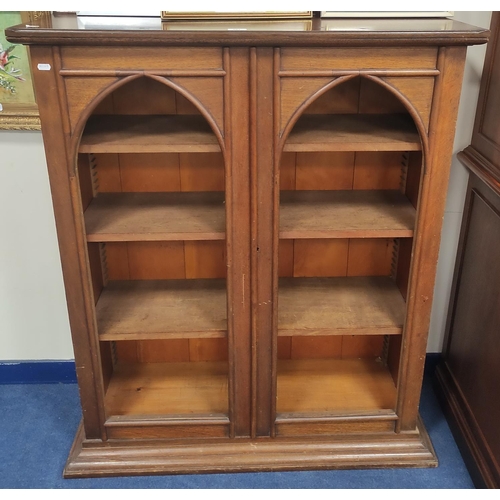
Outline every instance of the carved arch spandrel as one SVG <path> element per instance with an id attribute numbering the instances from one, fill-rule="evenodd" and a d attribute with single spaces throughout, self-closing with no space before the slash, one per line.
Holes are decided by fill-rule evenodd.
<path id="1" fill-rule="evenodd" d="M 177 92 L 185 98 L 196 112 L 200 112 L 202 116 L 206 119 L 217 138 L 223 155 L 225 151 L 225 145 L 223 135 L 218 124 L 208 109 L 192 94 L 177 83 L 172 81 L 168 78 L 155 75 L 146 75 L 143 72 L 122 78 L 105 78 L 101 77 L 95 78 L 90 77 L 78 78 L 81 82 L 77 86 L 73 85 L 73 90 L 78 90 L 86 80 L 107 80 L 107 86 L 103 83 L 100 87 L 99 91 L 87 91 L 85 95 L 91 95 L 86 99 L 80 98 L 80 102 L 74 109 L 74 118 L 71 124 L 71 149 L 73 157 L 76 157 L 77 147 L 86 122 L 93 112 L 104 99 L 119 88 L 134 80 L 142 78 L 149 78 L 157 81 L 169 88 Z M 222 78 L 213 78 L 221 81 L 220 87 L 221 101 L 222 99 Z"/>
<path id="2" fill-rule="evenodd" d="M 396 96 L 402 103 L 412 118 L 414 122 L 421 139 L 422 146 L 424 173 L 425 169 L 426 159 L 428 158 L 429 148 L 428 132 L 427 127 L 416 107 L 414 105 L 412 101 L 397 88 L 392 85 L 383 78 L 371 75 L 363 75 L 367 78 L 378 83 Z"/>
<path id="3" fill-rule="evenodd" d="M 289 123 L 291 118 L 295 115 L 298 109 L 302 107 L 304 102 L 313 96 L 320 95 L 325 92 L 339 80 L 339 78 L 325 77 L 301 77 L 297 78 L 280 78 L 280 119 L 279 123 L 280 133 L 281 136 Z"/>
<path id="4" fill-rule="evenodd" d="M 431 76 L 411 77 L 401 77 L 383 77 L 382 79 L 408 99 L 420 116 L 425 126 L 426 131 L 428 131 L 432 101 L 434 90 L 435 78 Z"/>
<path id="5" fill-rule="evenodd" d="M 87 109 L 96 98 L 101 96 L 103 92 L 110 93 L 105 91 L 113 88 L 113 84 L 124 80 L 117 77 L 66 77 L 64 81 L 66 88 L 68 107 L 68 111 L 70 120 L 71 132 L 73 134 L 84 110 Z"/>
<path id="6" fill-rule="evenodd" d="M 219 77 L 170 77 L 169 80 L 183 89 L 191 95 L 190 100 L 195 99 L 205 108 L 212 118 L 223 137 L 224 123 L 223 78 Z"/>

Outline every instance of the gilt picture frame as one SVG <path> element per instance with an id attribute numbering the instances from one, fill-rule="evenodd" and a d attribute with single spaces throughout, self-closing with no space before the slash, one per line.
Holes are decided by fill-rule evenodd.
<path id="1" fill-rule="evenodd" d="M 292 11 L 284 12 L 278 11 L 256 12 L 218 12 L 214 11 L 210 12 L 188 12 L 166 11 L 161 11 L 161 17 L 162 21 L 208 20 L 224 21 L 231 20 L 260 20 L 293 19 L 311 19 L 313 15 L 313 11 Z"/>
<path id="2" fill-rule="evenodd" d="M 40 130 L 40 120 L 33 87 L 30 67 L 29 50 L 23 46 L 10 43 L 6 40 L 4 30 L 10 26 L 18 24 L 27 24 L 48 27 L 51 21 L 51 12 L 45 11 L 0 11 L 0 130 Z"/>

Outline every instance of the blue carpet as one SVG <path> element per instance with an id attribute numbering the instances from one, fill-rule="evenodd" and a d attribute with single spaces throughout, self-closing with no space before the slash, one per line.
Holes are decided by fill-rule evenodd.
<path id="1" fill-rule="evenodd" d="M 437 469 L 413 469 L 321 471 L 163 476 L 62 480 L 62 471 L 78 425 L 81 417 L 77 386 L 73 384 L 0 385 L 0 488 L 38 488 L 42 489 L 81 488 L 194 489 L 198 488 L 239 489 L 307 488 L 324 489 L 341 488 L 390 489 L 397 488 L 414 489 L 427 488 L 468 489 L 474 487 L 433 391 L 429 376 L 425 377 L 421 403 L 421 413 L 436 450 L 440 463 Z"/>

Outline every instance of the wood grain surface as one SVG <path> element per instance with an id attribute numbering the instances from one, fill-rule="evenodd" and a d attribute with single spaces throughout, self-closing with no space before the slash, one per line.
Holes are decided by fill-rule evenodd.
<path id="1" fill-rule="evenodd" d="M 90 117 L 81 140 L 79 150 L 81 152 L 108 153 L 132 153 L 145 152 L 149 153 L 182 152 L 220 152 L 220 146 L 209 125 L 203 117 L 195 115 L 139 115 L 107 116 L 102 115 Z"/>
<path id="2" fill-rule="evenodd" d="M 367 30 L 359 30 L 360 20 L 333 21 L 314 18 L 298 31 L 281 31 L 271 22 L 268 31 L 166 30 L 78 29 L 65 14 L 53 17 L 53 28 L 26 26 L 7 29 L 9 40 L 29 43 L 47 156 L 84 419 L 66 469 L 66 475 L 91 475 L 347 467 L 436 466 L 435 454 L 417 414 L 447 180 L 466 46 L 486 42 L 489 31 L 448 20 L 375 20 Z M 281 211 L 278 187 L 298 193 L 283 193 Z M 38 64 L 50 64 L 50 71 L 38 71 Z M 207 200 L 211 195 L 219 200 L 217 207 Z"/>
<path id="3" fill-rule="evenodd" d="M 101 340 L 139 339 L 205 337 L 222 337 L 226 335 L 227 328 L 226 297 L 225 284 L 223 280 L 139 280 L 110 282 L 101 295 L 96 307 L 96 314 L 99 334 Z"/>
<path id="4" fill-rule="evenodd" d="M 280 278 L 278 305 L 278 335 L 316 335 L 371 334 L 375 335 L 388 334 L 398 334 L 402 332 L 405 314 L 405 302 L 393 281 L 386 277 L 341 277 L 337 278 Z"/>
<path id="5" fill-rule="evenodd" d="M 214 415 L 227 414 L 228 408 L 228 372 L 227 363 L 221 362 L 206 362 L 204 363 L 147 363 L 125 364 L 116 366 L 107 392 L 105 402 L 108 415 Z"/>
<path id="6" fill-rule="evenodd" d="M 421 145 L 418 133 L 411 119 L 402 114 L 381 115 L 361 114 L 352 114 L 350 115 L 303 115 L 297 122 L 289 136 L 284 147 L 284 152 L 313 151 L 406 151 L 421 150 Z"/>
<path id="7" fill-rule="evenodd" d="M 282 360 L 278 362 L 277 413 L 329 413 L 346 412 L 354 410 L 370 410 L 393 409 L 396 401 L 396 391 L 393 380 L 385 366 L 381 363 L 374 360 L 319 360 Z"/>
<path id="8" fill-rule="evenodd" d="M 179 240 L 219 240 L 225 238 L 225 209 L 223 193 L 108 193 L 98 195 L 92 202 L 85 213 L 87 241 L 91 242 L 122 241 L 156 241 Z"/>
<path id="9" fill-rule="evenodd" d="M 382 238 L 395 237 L 412 237 L 415 223 L 415 210 L 406 197 L 397 191 L 387 191 L 355 190 L 353 191 L 285 191 L 281 193 L 280 206 L 280 238 L 284 239 L 303 238 L 346 238 L 357 237 L 361 238 L 378 237 Z"/>

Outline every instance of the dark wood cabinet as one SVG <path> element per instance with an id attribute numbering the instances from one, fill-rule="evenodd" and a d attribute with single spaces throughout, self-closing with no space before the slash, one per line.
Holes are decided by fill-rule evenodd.
<path id="1" fill-rule="evenodd" d="M 437 371 L 438 387 L 458 442 L 476 485 L 494 488 L 500 488 L 500 400 L 499 396 L 500 373 L 500 261 L 499 257 L 500 237 L 500 12 L 493 13 L 491 29 L 492 35 L 487 51 L 481 84 L 472 142 L 459 156 L 468 169 L 470 174 L 454 277 L 442 362 Z"/>
<path id="2" fill-rule="evenodd" d="M 76 29 L 67 18 L 56 18 L 52 28 L 17 27 L 6 30 L 10 41 L 29 44 L 51 183 L 84 418 L 65 470 L 65 476 L 182 472 L 307 469 L 342 467 L 436 466 L 437 460 L 418 413 L 432 294 L 453 138 L 467 44 L 485 43 L 489 31 L 448 20 L 370 21 L 371 29 L 359 30 L 358 21 L 311 20 L 307 29 L 279 31 L 279 23 L 267 30 L 168 30 Z"/>

